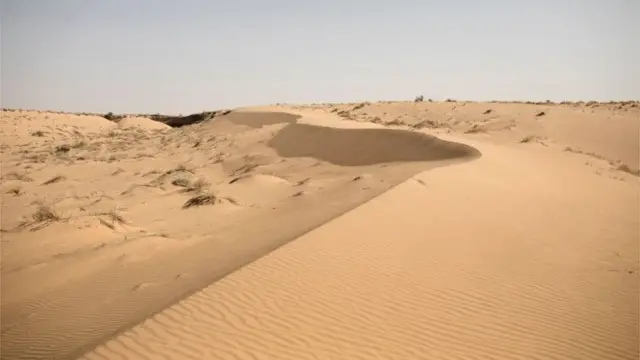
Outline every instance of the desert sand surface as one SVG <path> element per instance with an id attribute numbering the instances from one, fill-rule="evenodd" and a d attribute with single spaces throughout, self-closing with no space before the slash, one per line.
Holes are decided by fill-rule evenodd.
<path id="1" fill-rule="evenodd" d="M 224 112 L 198 124 L 176 128 L 142 117 L 131 116 L 112 121 L 99 117 L 29 111 L 2 111 L 2 339 L 2 359 L 467 359 L 637 359 L 639 355 L 639 169 L 640 108 L 638 102 L 542 104 L 423 101 L 256 107 Z"/>

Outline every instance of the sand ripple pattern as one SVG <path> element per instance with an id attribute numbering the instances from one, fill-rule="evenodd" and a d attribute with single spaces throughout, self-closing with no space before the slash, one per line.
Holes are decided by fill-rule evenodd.
<path id="1" fill-rule="evenodd" d="M 483 252 L 496 251 L 496 245 L 470 244 L 469 239 L 431 238 L 428 233 L 409 233 L 420 217 L 394 215 L 394 211 L 403 201 L 399 191 L 416 196 L 417 183 L 402 185 L 393 198 L 383 195 L 365 206 L 325 225 L 181 302 L 85 355 L 83 359 L 363 359 L 595 359 L 638 359 L 638 294 L 632 283 L 638 279 L 611 272 L 610 279 L 595 284 L 590 277 L 561 271 L 542 260 L 539 245 L 513 241 L 504 243 L 504 263 L 494 264 L 496 257 L 477 256 Z M 376 216 L 384 216 L 395 226 L 387 228 L 369 226 Z M 398 237 L 398 228 L 410 229 Z"/>

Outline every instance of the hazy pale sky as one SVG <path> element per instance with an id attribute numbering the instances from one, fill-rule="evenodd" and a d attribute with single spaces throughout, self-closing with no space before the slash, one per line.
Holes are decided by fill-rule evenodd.
<path id="1" fill-rule="evenodd" d="M 640 0 L 475 0 L 398 0 L 394 1 L 358 0 L 337 1 L 265 0 L 0 0 L 1 22 L 1 107 L 63 110 L 67 111 L 188 113 L 230 107 L 278 103 L 296 103 L 410 99 L 419 94 L 436 99 L 451 98 L 473 100 L 604 100 L 640 99 Z"/>

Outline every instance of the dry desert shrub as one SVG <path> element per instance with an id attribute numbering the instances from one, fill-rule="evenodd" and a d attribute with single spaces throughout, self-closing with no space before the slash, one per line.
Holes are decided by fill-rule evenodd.
<path id="1" fill-rule="evenodd" d="M 293 185 L 295 187 L 304 185 L 308 183 L 311 179 L 312 178 L 306 178 L 304 179 L 303 179 L 297 182 Z"/>
<path id="2" fill-rule="evenodd" d="M 107 220 L 99 219 L 100 223 L 104 225 L 113 230 L 115 230 L 115 225 L 118 224 L 123 225 L 128 224 L 128 221 L 120 214 L 120 210 L 116 207 L 109 211 L 93 214 L 96 216 L 103 216 L 107 217 Z"/>
<path id="3" fill-rule="evenodd" d="M 250 173 L 251 172 L 259 166 L 260 165 L 258 165 L 254 163 L 247 163 L 238 168 L 234 170 L 231 176 L 237 176 Z"/>
<path id="4" fill-rule="evenodd" d="M 195 173 L 195 169 L 194 171 L 190 166 L 184 163 L 177 166 L 173 169 L 169 170 L 166 172 L 165 172 L 167 175 L 170 174 L 177 172 L 187 172 L 193 174 Z"/>
<path id="5" fill-rule="evenodd" d="M 339 116 L 349 120 L 353 120 L 354 118 L 354 117 L 350 112 L 346 110 L 341 110 L 343 111 L 340 111 L 336 114 Z"/>
<path id="6" fill-rule="evenodd" d="M 19 187 L 12 187 L 6 191 L 7 194 L 11 194 L 15 196 L 18 196 L 22 194 L 22 189 Z"/>
<path id="7" fill-rule="evenodd" d="M 448 125 L 444 123 L 441 123 L 437 121 L 429 120 L 423 120 L 423 121 L 410 125 L 411 128 L 416 129 L 420 129 L 427 128 L 434 129 L 448 127 Z"/>
<path id="8" fill-rule="evenodd" d="M 616 170 L 628 173 L 629 174 L 636 176 L 640 176 L 640 169 L 636 170 L 632 169 L 627 165 L 623 163 L 621 163 L 616 166 Z"/>
<path id="9" fill-rule="evenodd" d="M 215 205 L 221 201 L 215 195 L 211 194 L 201 194 L 193 197 L 186 201 L 182 208 L 187 209 L 189 208 L 206 205 Z"/>
<path id="10" fill-rule="evenodd" d="M 67 153 L 71 150 L 71 146 L 67 144 L 62 144 L 64 145 L 59 145 L 55 147 L 54 152 L 57 154 L 62 154 Z"/>
<path id="11" fill-rule="evenodd" d="M 478 124 L 473 124 L 471 128 L 465 131 L 465 133 L 469 134 L 482 133 L 487 131 L 483 128 L 483 127 Z"/>
<path id="12" fill-rule="evenodd" d="M 532 141 L 536 140 L 536 136 L 530 135 L 529 135 L 520 140 L 520 143 L 528 143 Z"/>
<path id="13" fill-rule="evenodd" d="M 202 193 L 209 188 L 210 184 L 209 182 L 204 179 L 201 178 L 193 182 L 191 182 L 185 187 L 185 191 L 187 192 L 191 192 Z"/>
<path id="14" fill-rule="evenodd" d="M 40 204 L 37 209 L 32 215 L 32 220 L 36 223 L 47 223 L 54 222 L 62 220 L 62 217 L 57 213 L 53 207 L 44 204 Z"/>
<path id="15" fill-rule="evenodd" d="M 220 204 L 226 202 L 236 205 L 239 203 L 234 199 L 229 197 L 220 197 L 214 194 L 210 193 L 204 193 L 195 196 L 186 201 L 183 206 L 183 209 L 187 209 L 189 208 L 207 205 L 213 205 Z"/>
<path id="16" fill-rule="evenodd" d="M 354 111 L 359 110 L 363 108 L 367 105 L 369 105 L 369 103 L 365 102 L 364 103 L 360 103 L 356 105 L 351 109 Z"/>
<path id="17" fill-rule="evenodd" d="M 142 152 L 144 153 L 138 153 L 133 156 L 133 159 L 152 158 L 154 157 L 154 155 L 146 153 Z"/>
<path id="18" fill-rule="evenodd" d="M 405 123 L 399 118 L 395 118 L 397 119 L 393 119 L 393 120 L 386 123 L 385 124 L 385 125 L 394 126 L 398 126 L 405 125 Z"/>
<path id="19" fill-rule="evenodd" d="M 172 181 L 172 185 L 185 188 L 189 186 L 190 185 L 190 181 L 188 179 L 184 178 L 177 178 Z"/>
<path id="20" fill-rule="evenodd" d="M 41 184 L 43 185 L 47 185 L 62 181 L 66 179 L 66 177 L 62 175 L 57 175 L 46 181 Z"/>
<path id="21" fill-rule="evenodd" d="M 116 122 L 121 119 L 125 117 L 125 115 L 118 115 L 111 113 L 113 112 L 108 112 L 107 114 L 101 115 L 107 120 Z"/>
<path id="22" fill-rule="evenodd" d="M 169 176 L 173 174 L 180 173 L 186 173 L 195 174 L 195 170 L 185 164 L 181 164 L 170 170 L 165 171 L 154 180 L 149 183 L 150 186 L 158 186 L 162 185 Z M 155 174 L 159 173 L 159 171 L 155 170 L 145 174 L 144 176 Z"/>

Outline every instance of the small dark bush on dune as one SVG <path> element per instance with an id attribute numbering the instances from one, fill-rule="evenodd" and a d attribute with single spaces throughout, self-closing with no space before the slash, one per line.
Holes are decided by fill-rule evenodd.
<path id="1" fill-rule="evenodd" d="M 118 115 L 111 113 L 113 112 L 108 112 L 108 113 L 103 115 L 104 118 L 110 121 L 117 121 L 125 117 L 124 115 Z"/>
<path id="2" fill-rule="evenodd" d="M 103 116 L 103 117 L 108 120 L 113 121 L 114 119 L 114 114 L 111 112 L 108 113 Z"/>
<path id="3" fill-rule="evenodd" d="M 36 211 L 32 215 L 33 221 L 37 223 L 46 222 L 60 221 L 62 218 L 52 207 L 44 205 L 40 205 Z"/>
<path id="4" fill-rule="evenodd" d="M 71 146 L 67 145 L 68 144 L 64 144 L 55 147 L 55 153 L 59 154 L 62 153 L 66 153 L 70 151 L 71 150 Z"/>
<path id="5" fill-rule="evenodd" d="M 235 205 L 239 205 L 239 203 L 234 199 L 230 197 L 221 197 L 212 193 L 201 193 L 201 194 L 194 196 L 188 200 L 183 204 L 183 209 L 185 209 L 207 205 L 214 205 L 218 204 L 227 203 Z"/>
<path id="6" fill-rule="evenodd" d="M 58 175 L 58 176 L 53 177 L 50 179 L 42 183 L 42 185 L 47 185 L 55 183 L 62 181 L 66 179 L 66 177 L 62 175 Z"/>
<path id="7" fill-rule="evenodd" d="M 189 199 L 183 206 L 184 209 L 200 206 L 207 205 L 215 205 L 221 201 L 215 195 L 211 194 L 200 194 Z"/>
<path id="8" fill-rule="evenodd" d="M 179 178 L 174 180 L 173 179 L 172 183 L 174 186 L 183 187 L 187 188 L 190 184 L 189 180 L 184 178 Z"/>

